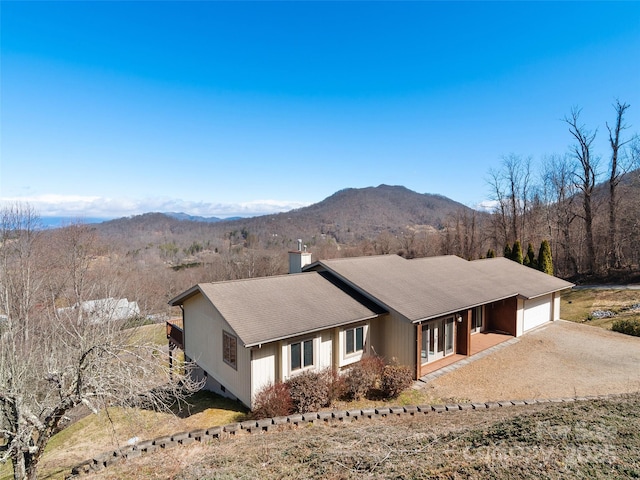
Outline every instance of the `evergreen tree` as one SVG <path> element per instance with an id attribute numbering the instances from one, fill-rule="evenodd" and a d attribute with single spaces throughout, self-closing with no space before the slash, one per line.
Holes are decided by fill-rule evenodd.
<path id="1" fill-rule="evenodd" d="M 523 264 L 523 257 L 522 248 L 520 243 L 519 240 L 516 240 L 513 246 L 512 251 L 511 259 L 516 262 L 522 264 Z"/>
<path id="2" fill-rule="evenodd" d="M 537 264 L 533 247 L 531 243 L 530 244 L 529 242 L 526 256 L 524 258 L 524 265 L 533 268 L 537 268 Z"/>
<path id="3" fill-rule="evenodd" d="M 495 251 L 491 248 L 487 251 L 486 258 L 495 258 L 496 256 L 496 255 Z"/>
<path id="4" fill-rule="evenodd" d="M 549 242 L 547 240 L 543 240 L 541 244 L 538 256 L 538 268 L 539 270 L 553 276 L 553 263 L 551 249 Z"/>
<path id="5" fill-rule="evenodd" d="M 511 259 L 512 255 L 512 251 L 511 247 L 509 243 L 507 243 L 504 248 L 503 254 L 504 258 Z"/>

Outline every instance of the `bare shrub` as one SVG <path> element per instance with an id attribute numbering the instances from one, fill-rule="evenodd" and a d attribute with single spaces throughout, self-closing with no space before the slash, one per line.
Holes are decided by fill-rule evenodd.
<path id="1" fill-rule="evenodd" d="M 345 375 L 345 396 L 350 399 L 358 400 L 370 395 L 373 390 L 379 388 L 384 368 L 384 360 L 380 357 L 376 356 L 364 357 L 361 361 L 356 363 L 348 369 Z"/>
<path id="2" fill-rule="evenodd" d="M 403 365 L 386 365 L 383 370 L 381 385 L 381 389 L 386 398 L 395 398 L 406 389 L 410 387 L 413 382 L 413 376 L 410 367 Z"/>
<path id="3" fill-rule="evenodd" d="M 293 377 L 287 381 L 293 403 L 294 409 L 299 413 L 315 411 L 330 404 L 329 385 L 326 373 L 322 372 L 307 371 Z"/>
<path id="4" fill-rule="evenodd" d="M 326 368 L 320 373 L 323 377 L 323 381 L 326 385 L 328 397 L 328 406 L 345 396 L 346 390 L 345 376 L 340 374 L 340 372 L 331 368 Z"/>
<path id="5" fill-rule="evenodd" d="M 252 418 L 258 419 L 288 415 L 294 411 L 294 407 L 289 387 L 286 383 L 278 382 L 274 384 L 270 383 L 261 388 L 257 393 L 254 399 L 254 407 L 251 413 Z"/>

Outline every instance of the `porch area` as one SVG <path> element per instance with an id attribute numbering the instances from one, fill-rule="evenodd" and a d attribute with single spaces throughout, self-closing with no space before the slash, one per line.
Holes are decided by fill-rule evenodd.
<path id="1" fill-rule="evenodd" d="M 441 359 L 421 366 L 420 375 L 421 380 L 432 373 L 461 361 L 473 357 L 478 354 L 493 348 L 510 340 L 515 340 L 514 336 L 505 333 L 491 332 L 481 332 L 471 335 L 470 343 L 470 351 L 469 355 L 464 355 L 455 353 L 447 356 Z"/>
<path id="2" fill-rule="evenodd" d="M 182 319 L 173 319 L 166 322 L 166 336 L 169 343 L 170 350 L 177 348 L 184 350 L 184 338 L 183 323 Z"/>

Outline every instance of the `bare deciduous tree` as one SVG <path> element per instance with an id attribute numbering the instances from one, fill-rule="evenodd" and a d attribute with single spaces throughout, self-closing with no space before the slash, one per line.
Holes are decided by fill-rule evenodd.
<path id="1" fill-rule="evenodd" d="M 624 173 L 628 170 L 629 162 L 625 162 L 621 155 L 621 150 L 630 140 L 626 140 L 621 139 L 621 133 L 628 128 L 624 121 L 624 115 L 630 105 L 626 103 L 621 104 L 618 99 L 614 106 L 616 113 L 616 120 L 614 126 L 610 127 L 608 123 L 606 124 L 609 134 L 609 141 L 611 148 L 611 152 L 609 184 L 609 225 L 607 255 L 607 267 L 621 268 L 621 249 L 618 240 L 617 209 L 618 209 L 617 188 Z"/>
<path id="2" fill-rule="evenodd" d="M 497 203 L 494 212 L 497 216 L 499 224 L 498 230 L 502 233 L 501 245 L 496 245 L 497 248 L 520 239 L 521 243 L 526 235 L 527 220 L 530 198 L 531 157 L 523 158 L 519 155 L 511 154 L 503 157 L 501 170 L 490 170 L 488 182 L 492 192 L 492 199 Z"/>
<path id="3" fill-rule="evenodd" d="M 566 275 L 574 275 L 578 273 L 578 264 L 575 252 L 574 240 L 571 231 L 572 224 L 577 217 L 573 205 L 576 189 L 574 182 L 574 174 L 570 160 L 567 156 L 554 155 L 548 158 L 545 162 L 542 176 L 542 180 L 545 187 L 549 212 L 548 229 L 549 236 L 552 240 L 552 249 L 556 252 L 561 252 L 563 256 L 556 255 L 556 266 L 560 267 L 560 271 Z"/>
<path id="4" fill-rule="evenodd" d="M 593 231 L 593 216 L 592 195 L 596 184 L 598 160 L 593 154 L 592 149 L 592 145 L 598 130 L 592 132 L 586 129 L 585 125 L 579 124 L 580 109 L 574 107 L 571 112 L 570 116 L 564 118 L 564 120 L 569 126 L 569 130 L 577 143 L 571 147 L 571 154 L 578 163 L 579 167 L 575 173 L 577 179 L 576 186 L 581 192 L 583 203 L 583 217 L 585 228 L 585 234 L 587 253 L 587 273 L 595 273 L 596 267 L 596 262 L 595 245 Z"/>
<path id="5" fill-rule="evenodd" d="M 51 437 L 63 429 L 68 420 L 67 415 L 77 406 L 84 405 L 94 412 L 108 406 L 144 405 L 151 408 L 167 409 L 172 402 L 184 400 L 184 395 L 199 387 L 183 374 L 187 369 L 177 370 L 170 376 L 168 364 L 157 345 L 145 343 L 136 336 L 135 329 L 123 329 L 124 320 L 97 318 L 82 308 L 82 302 L 88 300 L 87 295 L 115 295 L 118 289 L 116 281 L 110 281 L 105 270 L 95 269 L 102 282 L 96 283 L 92 263 L 96 252 L 83 228 L 64 230 L 57 235 L 46 235 L 36 229 L 37 217 L 29 207 L 17 205 L 0 210 L 0 312 L 3 316 L 0 326 L 0 447 L 0 462 L 12 461 L 15 479 L 35 479 L 38 464 Z"/>

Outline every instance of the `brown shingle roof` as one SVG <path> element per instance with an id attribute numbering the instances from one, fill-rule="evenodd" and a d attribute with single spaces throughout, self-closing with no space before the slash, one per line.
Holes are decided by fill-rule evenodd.
<path id="1" fill-rule="evenodd" d="M 497 258 L 477 260 L 469 262 L 470 266 L 478 272 L 484 278 L 488 285 L 493 285 L 505 291 L 513 290 L 517 291 L 517 294 L 528 299 L 565 289 L 572 287 L 574 284 L 531 268 L 519 264 L 515 262 L 502 257 Z"/>
<path id="2" fill-rule="evenodd" d="M 498 300 L 518 295 L 529 298 L 571 287 L 570 283 L 501 258 L 470 262 L 455 256 L 432 257 L 410 260 L 394 255 L 348 258 L 322 261 L 315 264 L 323 266 L 346 281 L 412 321 L 428 319 Z"/>
<path id="3" fill-rule="evenodd" d="M 325 279 L 316 272 L 223 282 L 199 284 L 170 301 L 170 305 L 180 305 L 188 298 L 198 293 L 202 294 L 212 303 L 233 329 L 246 347 L 278 340 L 375 317 L 377 314 Z"/>

